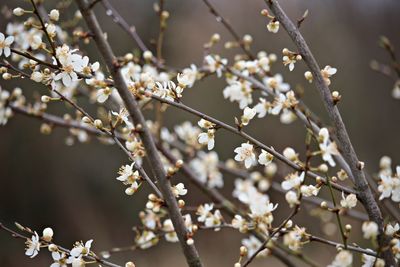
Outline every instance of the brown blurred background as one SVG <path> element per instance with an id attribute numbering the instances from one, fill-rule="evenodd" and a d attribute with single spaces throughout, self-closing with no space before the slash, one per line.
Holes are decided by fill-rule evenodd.
<path id="1" fill-rule="evenodd" d="M 144 206 L 147 190 L 143 190 L 131 197 L 126 196 L 120 183 L 115 180 L 117 169 L 128 160 L 116 147 L 102 145 L 94 139 L 90 144 L 65 145 L 66 130 L 56 129 L 50 137 L 39 134 L 39 122 L 17 115 L 4 127 L 0 128 L 0 221 L 11 226 L 16 221 L 39 231 L 49 225 L 55 230 L 55 241 L 69 248 L 76 240 L 94 239 L 94 251 L 100 251 L 113 247 L 130 245 L 134 237 L 131 227 L 139 222 L 137 214 Z M 390 97 L 394 81 L 370 70 L 369 63 L 372 58 L 387 62 L 388 56 L 377 44 L 380 35 L 387 35 L 400 50 L 400 2 L 395 0 L 322 1 L 316 0 L 281 1 L 281 4 L 292 19 L 298 19 L 308 8 L 309 14 L 301 29 L 321 66 L 330 65 L 338 68 L 338 73 L 334 76 L 331 88 L 340 91 L 343 96 L 340 108 L 353 143 L 360 159 L 366 162 L 366 168 L 371 174 L 377 171 L 379 158 L 383 155 L 391 156 L 394 163 L 400 163 L 400 115 L 400 102 Z M 164 54 L 168 65 L 182 67 L 202 63 L 203 45 L 215 31 L 221 34 L 223 41 L 233 40 L 221 24 L 217 22 L 200 0 L 166 0 L 166 9 L 171 13 L 165 39 Z M 210 0 L 240 34 L 251 34 L 255 41 L 252 51 L 263 50 L 277 54 L 280 59 L 282 47 L 296 50 L 282 28 L 276 35 L 267 32 L 265 19 L 259 13 L 265 6 L 263 1 L 227 0 Z M 186 91 L 184 100 L 187 104 L 227 122 L 232 123 L 233 117 L 240 114 L 236 104 L 223 100 L 222 93 L 225 83 L 214 78 L 209 78 Z M 238 260 L 238 251 L 242 235 L 228 229 L 216 233 L 202 232 L 196 236 L 196 243 L 206 266 L 231 266 Z M 287 126 L 280 124 L 276 118 L 268 117 L 249 126 L 249 131 L 279 151 L 289 145 L 303 152 L 304 128 L 300 121 Z M 149 40 L 158 36 L 158 19 L 152 8 L 154 1 L 143 1 L 112 0 L 113 4 L 130 24 L 134 24 L 148 46 L 152 47 Z M 162 242 L 156 247 L 148 250 L 117 254 L 110 259 L 121 263 L 131 259 L 139 266 L 185 266 L 178 244 Z M 52 264 L 50 254 L 44 251 L 32 260 L 25 256 L 23 242 L 14 240 L 4 232 L 0 232 L 0 266 L 44 266 Z M 304 62 L 299 62 L 292 74 L 278 62 L 273 68 L 273 72 L 281 72 L 292 86 L 299 84 L 305 87 L 306 94 L 305 101 L 326 122 L 326 115 L 314 87 L 306 82 L 303 77 L 305 69 Z M 122 55 L 133 50 L 135 46 L 125 33 L 106 16 L 100 4 L 95 10 L 117 54 Z M 216 149 L 224 160 L 233 156 L 233 149 L 240 143 L 240 139 L 222 130 L 216 137 Z M 304 250 L 323 266 L 332 261 L 335 252 L 334 248 L 313 243 Z M 309 216 L 298 216 L 295 221 L 306 226 L 312 233 L 323 235 L 321 230 L 325 223 Z M 188 119 L 195 122 L 196 118 L 173 109 L 167 112 L 167 123 L 169 127 Z M 276 222 L 288 214 L 288 209 L 281 196 L 271 195 L 272 201 L 281 203 L 276 216 Z M 27 1 L 3 1 L 2 6 L 30 8 Z M 197 205 L 206 201 L 194 188 L 189 203 Z M 254 266 L 280 266 L 273 258 L 255 261 Z M 227 190 L 225 194 L 230 197 L 233 177 L 226 176 L 225 181 Z M 93 58 L 99 58 L 92 46 L 81 46 Z M 356 229 L 352 240 L 368 247 L 369 243 L 360 239 Z M 6 83 L 1 79 L 2 88 L 11 89 L 19 83 Z M 71 16 L 77 7 L 73 4 L 69 14 L 61 14 L 61 20 Z M 223 50 L 221 43 L 217 51 L 228 57 L 233 54 Z M 0 18 L 0 31 L 5 32 L 6 22 Z M 59 1 L 46 1 L 49 10 Z M 30 92 L 35 84 L 30 83 L 22 89 Z M 339 240 L 337 231 L 330 239 Z M 355 254 L 356 262 L 360 258 Z"/>

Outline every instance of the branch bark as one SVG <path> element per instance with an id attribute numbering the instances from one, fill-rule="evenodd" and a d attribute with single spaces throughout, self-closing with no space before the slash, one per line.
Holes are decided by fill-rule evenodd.
<path id="1" fill-rule="evenodd" d="M 116 63 L 116 59 L 111 47 L 105 38 L 103 33 L 93 11 L 87 8 L 87 2 L 84 0 L 76 0 L 76 1 L 89 29 L 92 32 L 94 40 L 97 45 L 99 51 L 109 69 L 114 80 L 115 86 L 124 102 L 128 111 L 132 118 L 134 123 L 142 126 L 142 130 L 139 134 L 147 153 L 148 158 L 151 164 L 153 173 L 157 180 L 169 213 L 170 217 L 179 240 L 188 265 L 194 267 L 202 266 L 199 255 L 194 245 L 188 245 L 186 241 L 188 232 L 185 226 L 184 221 L 179 209 L 178 204 L 171 190 L 171 186 L 170 182 L 167 178 L 165 171 L 152 136 L 148 128 L 144 117 L 140 110 L 137 102 L 133 95 L 129 90 L 121 73 L 120 69 Z"/>

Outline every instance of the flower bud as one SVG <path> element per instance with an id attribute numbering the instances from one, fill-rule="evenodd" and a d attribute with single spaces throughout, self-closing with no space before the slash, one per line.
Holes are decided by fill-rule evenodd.
<path id="1" fill-rule="evenodd" d="M 11 74 L 6 72 L 7 73 L 3 73 L 2 78 L 5 80 L 9 80 L 13 77 L 12 76 Z"/>
<path id="2" fill-rule="evenodd" d="M 151 51 L 148 50 L 143 53 L 143 58 L 146 60 L 151 60 L 153 57 L 153 55 Z"/>
<path id="3" fill-rule="evenodd" d="M 135 267 L 135 264 L 134 263 L 130 261 L 130 262 L 125 263 L 125 267 Z"/>
<path id="4" fill-rule="evenodd" d="M 54 10 L 51 10 L 49 14 L 49 18 L 54 21 L 58 21 L 59 19 L 59 11 L 56 9 L 52 9 Z"/>
<path id="5" fill-rule="evenodd" d="M 82 118 L 82 122 L 88 124 L 92 123 L 91 122 L 91 119 L 89 117 L 85 116 Z"/>
<path id="6" fill-rule="evenodd" d="M 94 121 L 94 126 L 99 129 L 103 127 L 103 124 L 101 120 L 97 119 Z"/>
<path id="7" fill-rule="evenodd" d="M 25 11 L 25 10 L 19 7 L 18 7 L 13 10 L 13 14 L 16 16 L 20 16 L 24 15 Z"/>
<path id="8" fill-rule="evenodd" d="M 44 94 L 41 98 L 41 101 L 44 103 L 48 103 L 51 99 L 49 96 L 45 95 Z"/>
<path id="9" fill-rule="evenodd" d="M 52 229 L 49 227 L 48 227 L 44 229 L 43 232 L 43 237 L 42 235 L 43 240 L 48 241 L 46 242 L 50 242 L 52 240 L 53 234 L 54 234 Z"/>
<path id="10" fill-rule="evenodd" d="M 305 79 L 310 83 L 313 81 L 313 76 L 311 72 L 310 71 L 306 71 L 304 74 Z"/>

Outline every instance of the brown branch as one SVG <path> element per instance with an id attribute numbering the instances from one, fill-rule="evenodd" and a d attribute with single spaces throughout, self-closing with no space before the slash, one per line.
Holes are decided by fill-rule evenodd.
<path id="1" fill-rule="evenodd" d="M 346 128 L 339 111 L 332 98 L 330 90 L 326 84 L 321 74 L 319 66 L 303 37 L 297 28 L 282 9 L 276 0 L 264 0 L 274 14 L 276 18 L 285 29 L 297 47 L 304 60 L 310 69 L 315 79 L 315 83 L 316 87 L 319 92 L 329 116 L 333 124 L 338 140 L 338 144 L 342 151 L 343 156 L 349 165 L 355 180 L 355 185 L 358 197 L 364 206 L 371 220 L 378 224 L 379 229 L 378 244 L 383 249 L 382 253 L 385 261 L 386 266 L 393 266 L 396 264 L 392 253 L 389 246 L 389 238 L 384 235 L 384 223 L 380 209 L 374 198 L 361 167 L 358 159 L 347 132 Z"/>
<path id="2" fill-rule="evenodd" d="M 151 163 L 152 169 L 157 180 L 164 199 L 167 205 L 168 212 L 175 229 L 186 259 L 188 265 L 193 267 L 202 266 L 198 253 L 194 245 L 190 245 L 186 243 L 188 233 L 186 228 L 175 197 L 171 190 L 171 186 L 170 182 L 167 178 L 165 171 L 152 136 L 148 128 L 144 117 L 140 110 L 137 102 L 132 94 L 129 90 L 126 84 L 122 74 L 116 63 L 116 59 L 111 47 L 105 38 L 103 33 L 93 11 L 87 8 L 87 2 L 84 0 L 76 0 L 76 1 L 89 29 L 93 33 L 93 37 L 100 53 L 109 69 L 114 80 L 114 83 L 130 114 L 135 124 L 143 126 L 139 134 L 146 150 L 148 158 Z"/>

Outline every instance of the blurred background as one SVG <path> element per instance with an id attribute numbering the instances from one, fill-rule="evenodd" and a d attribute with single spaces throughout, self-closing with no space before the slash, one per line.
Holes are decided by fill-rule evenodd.
<path id="1" fill-rule="evenodd" d="M 0 221 L 11 227 L 15 221 L 39 231 L 50 225 L 55 232 L 55 241 L 70 248 L 74 241 L 94 239 L 94 251 L 101 251 L 114 247 L 131 245 L 135 236 L 131 229 L 138 221 L 138 212 L 143 208 L 148 192 L 146 186 L 131 198 L 123 193 L 124 188 L 115 179 L 119 167 L 127 162 L 126 157 L 114 146 L 105 146 L 94 140 L 87 144 L 65 145 L 66 129 L 56 129 L 50 137 L 40 134 L 38 121 L 17 115 L 4 127 L 0 128 Z M 372 59 L 388 62 L 388 54 L 378 46 L 379 36 L 384 35 L 390 38 L 395 46 L 400 49 L 400 2 L 395 0 L 324 1 L 314 0 L 281 0 L 281 4 L 292 19 L 299 19 L 307 8 L 309 15 L 301 29 L 321 67 L 328 65 L 338 68 L 338 73 L 334 76 L 331 89 L 339 91 L 343 97 L 339 107 L 359 158 L 366 162 L 366 170 L 370 173 L 377 173 L 380 156 L 387 155 L 392 157 L 394 164 L 400 164 L 400 102 L 390 97 L 394 81 L 371 70 L 369 64 Z M 185 67 L 192 63 L 201 65 L 204 45 L 214 33 L 220 33 L 224 42 L 232 39 L 225 29 L 208 10 L 201 0 L 165 0 L 165 8 L 170 12 L 163 50 L 167 65 Z M 254 38 L 253 53 L 261 50 L 281 56 L 281 50 L 285 47 L 296 50 L 282 28 L 277 35 L 266 31 L 267 20 L 259 14 L 266 6 L 262 0 L 210 0 L 218 11 L 229 21 L 240 35 L 249 34 Z M 240 112 L 236 104 L 224 100 L 222 94 L 225 82 L 212 77 L 204 80 L 185 92 L 183 102 L 228 123 L 233 123 L 233 116 L 239 116 Z M 217 232 L 201 232 L 196 237 L 196 243 L 206 266 L 232 266 L 238 259 L 240 240 L 245 236 L 228 229 Z M 249 126 L 249 131 L 267 144 L 282 152 L 287 145 L 304 152 L 304 126 L 299 121 L 289 125 L 281 125 L 277 118 L 268 117 Z M 135 25 L 137 30 L 148 46 L 154 48 L 150 40 L 158 36 L 158 18 L 153 9 L 155 1 L 141 0 L 112 0 L 113 5 L 130 24 Z M 186 266 L 178 244 L 161 241 L 159 245 L 148 250 L 114 254 L 110 260 L 122 263 L 130 259 L 138 266 Z M 6 232 L 0 232 L 0 266 L 45 266 L 51 264 L 51 256 L 46 252 L 31 260 L 24 255 L 24 242 L 13 240 Z M 282 73 L 293 88 L 299 85 L 305 88 L 305 102 L 327 123 L 325 112 L 314 87 L 304 80 L 305 64 L 299 61 L 292 74 L 279 63 L 274 65 L 273 71 Z M 95 11 L 117 55 L 133 51 L 136 47 L 124 32 L 106 16 L 103 8 L 98 4 Z M 307 216 L 297 216 L 295 222 L 306 226 L 309 232 L 339 241 L 339 233 L 335 227 L 336 221 Z M 242 140 L 222 130 L 216 137 L 216 150 L 223 160 L 234 157 L 233 150 Z M 311 244 L 304 250 L 323 266 L 331 262 L 335 254 L 334 248 L 319 244 Z M 197 122 L 197 118 L 170 108 L 166 114 L 166 125 L 170 128 L 186 120 Z M 282 196 L 271 194 L 272 203 L 281 203 L 276 213 L 276 222 L 287 216 L 289 210 Z M 208 201 L 194 188 L 186 202 L 195 205 Z M 29 1 L 1 0 L 1 6 L 30 8 Z M 272 258 L 256 260 L 252 266 L 280 266 L 279 262 Z M 214 51 L 232 60 L 232 55 L 239 50 L 225 51 L 221 42 Z M 225 176 L 225 195 L 231 197 L 232 183 L 235 177 Z M 99 56 L 93 46 L 84 46 L 80 48 L 87 51 L 92 61 Z M 370 246 L 369 242 L 363 241 L 357 228 L 351 240 L 365 246 Z M 72 16 L 76 9 L 74 3 L 67 13 L 61 13 L 61 21 Z M 21 83 L 5 83 L 2 79 L 0 83 L 3 88 L 11 89 Z M 33 90 L 36 84 L 28 83 L 23 87 L 24 91 Z M 45 1 L 49 11 L 59 1 Z M 5 32 L 6 21 L 0 18 L 0 32 Z M 360 255 L 354 255 L 357 267 Z M 345 220 L 356 225 L 355 221 Z"/>

